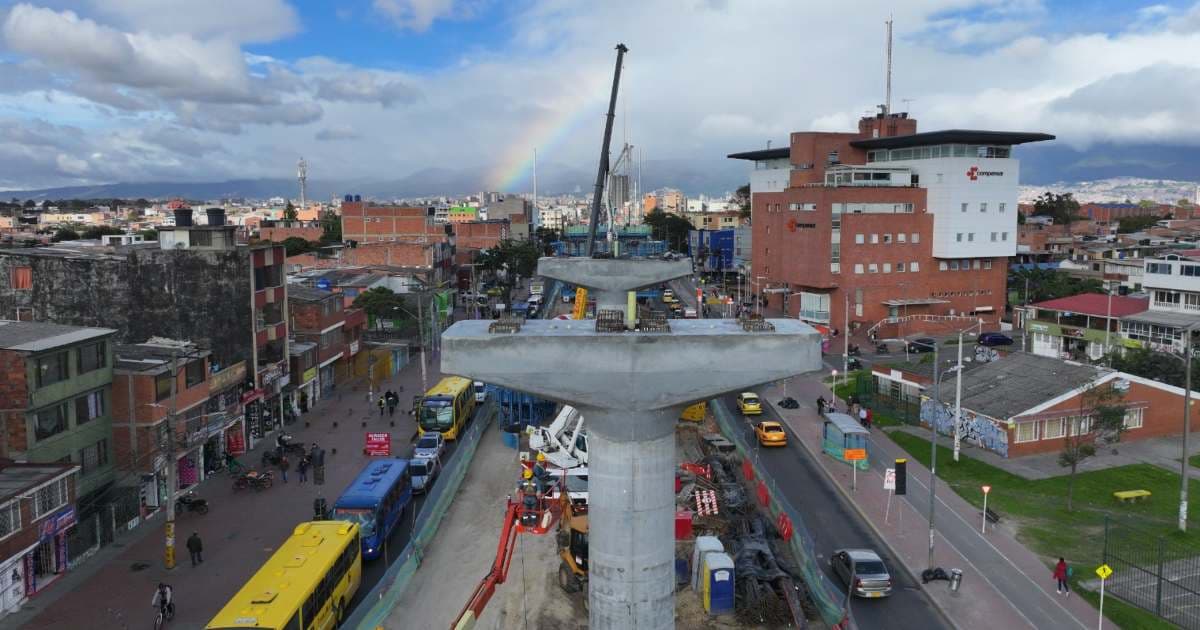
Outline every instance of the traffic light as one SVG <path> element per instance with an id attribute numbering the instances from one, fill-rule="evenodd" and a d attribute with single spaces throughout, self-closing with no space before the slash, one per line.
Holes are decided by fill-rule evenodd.
<path id="1" fill-rule="evenodd" d="M 906 466 L 907 460 L 902 458 L 897 458 L 895 461 L 895 495 L 906 495 Z"/>

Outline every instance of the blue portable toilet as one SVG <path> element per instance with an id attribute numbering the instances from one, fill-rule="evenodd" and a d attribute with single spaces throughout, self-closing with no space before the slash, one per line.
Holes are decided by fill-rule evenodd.
<path id="1" fill-rule="evenodd" d="M 713 552 L 705 555 L 704 565 L 702 573 L 703 589 L 703 604 L 707 612 L 713 616 L 734 613 L 735 592 L 734 569 L 734 563 L 731 557 L 723 552 Z"/>
<path id="2" fill-rule="evenodd" d="M 707 554 L 715 552 L 724 552 L 723 545 L 717 536 L 698 536 L 695 541 L 691 563 L 691 585 L 692 589 L 698 592 L 702 591 L 701 573 L 704 561 Z"/>

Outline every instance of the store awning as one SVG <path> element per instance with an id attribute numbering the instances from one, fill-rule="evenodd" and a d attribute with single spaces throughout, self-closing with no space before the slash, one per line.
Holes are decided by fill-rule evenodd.
<path id="1" fill-rule="evenodd" d="M 948 300 L 932 298 L 907 298 L 905 299 L 891 299 L 882 301 L 882 304 L 891 307 L 940 304 L 949 303 Z"/>

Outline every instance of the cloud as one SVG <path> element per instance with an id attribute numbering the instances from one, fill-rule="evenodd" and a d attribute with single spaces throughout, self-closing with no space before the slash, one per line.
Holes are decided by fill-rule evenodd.
<path id="1" fill-rule="evenodd" d="M 323 108 L 317 103 L 307 100 L 295 100 L 269 105 L 217 104 L 182 102 L 174 110 L 180 124 L 196 129 L 236 135 L 242 133 L 244 125 L 279 125 L 288 126 L 308 124 L 320 120 L 324 112 Z"/>
<path id="2" fill-rule="evenodd" d="M 270 42 L 300 32 L 300 20 L 294 9 L 282 0 L 88 0 L 99 12 L 112 18 L 120 25 L 132 31 L 144 31 L 165 34 L 186 34 L 200 39 L 220 38 L 243 43 L 257 43 Z"/>
<path id="3" fill-rule="evenodd" d="M 146 33 L 124 33 L 68 11 L 59 12 L 18 3 L 9 13 L 3 25 L 4 38 L 9 48 L 59 68 L 79 73 L 95 81 L 153 90 L 161 96 L 218 102 L 261 102 L 262 98 L 252 89 L 240 49 L 229 40 L 199 41 L 183 34 L 157 35 Z"/>
<path id="4" fill-rule="evenodd" d="M 473 11 L 470 6 L 455 0 L 373 0 L 372 5 L 375 10 L 383 15 L 400 28 L 419 32 L 427 30 L 437 18 L 449 17 L 459 12 L 469 14 Z"/>
<path id="5" fill-rule="evenodd" d="M 199 157 L 209 153 L 225 151 L 220 144 L 189 130 L 177 126 L 160 124 L 149 127 L 141 131 L 141 139 L 149 143 L 183 155 Z"/>
<path id="6" fill-rule="evenodd" d="M 335 77 L 315 79 L 316 97 L 323 100 L 369 103 L 377 103 L 385 107 L 390 107 L 396 104 L 410 104 L 419 99 L 419 91 L 403 80 L 387 77 L 377 72 L 360 71 L 341 74 Z"/>
<path id="7" fill-rule="evenodd" d="M 354 128 L 348 125 L 337 125 L 319 130 L 314 136 L 316 140 L 323 141 L 358 140 L 362 137 Z"/>

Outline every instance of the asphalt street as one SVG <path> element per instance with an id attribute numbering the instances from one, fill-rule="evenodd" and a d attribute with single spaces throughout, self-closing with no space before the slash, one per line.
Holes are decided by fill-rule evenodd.
<path id="1" fill-rule="evenodd" d="M 919 585 L 909 577 L 875 533 L 835 488 L 816 462 L 812 461 L 789 429 L 789 442 L 786 447 L 760 448 L 758 453 L 761 463 L 775 480 L 789 502 L 800 510 L 826 573 L 834 583 L 844 586 L 828 566 L 828 559 L 833 550 L 844 548 L 866 548 L 875 550 L 884 560 L 893 578 L 893 594 L 889 598 L 869 600 L 855 598 L 851 603 L 851 610 L 858 627 L 862 629 L 898 629 L 931 630 L 952 628 Z M 720 400 L 734 417 L 741 417 L 735 402 L 736 395 L 730 394 Z M 748 443 L 757 445 L 751 420 L 741 423 L 741 428 Z M 764 405 L 763 415 L 753 417 L 752 422 L 763 420 L 781 420 L 769 405 Z"/>

